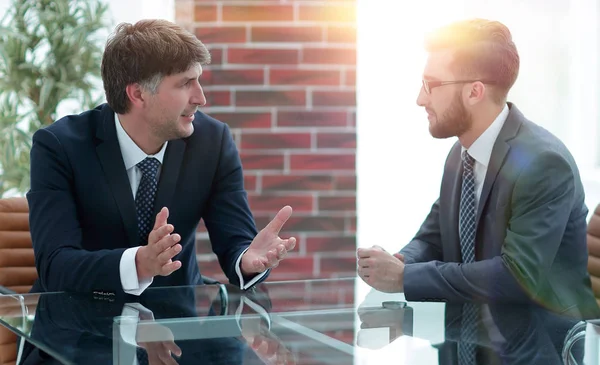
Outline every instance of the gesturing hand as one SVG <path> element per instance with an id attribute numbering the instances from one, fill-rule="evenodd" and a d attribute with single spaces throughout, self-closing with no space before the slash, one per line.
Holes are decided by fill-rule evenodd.
<path id="1" fill-rule="evenodd" d="M 270 223 L 262 230 L 256 236 L 243 256 L 241 262 L 241 269 L 244 275 L 248 275 L 262 272 L 270 268 L 277 267 L 280 261 L 284 258 L 288 251 L 294 249 L 297 240 L 293 237 L 286 239 L 280 239 L 279 233 L 285 223 L 290 217 L 292 213 L 292 207 L 286 206 L 281 209 Z"/>
<path id="2" fill-rule="evenodd" d="M 139 248 L 136 254 L 135 261 L 139 281 L 150 279 L 157 275 L 167 276 L 181 267 L 181 261 L 171 261 L 174 256 L 181 252 L 182 246 L 178 243 L 181 238 L 179 234 L 171 234 L 174 229 L 173 225 L 167 223 L 167 219 L 169 214 L 168 208 L 163 207 L 156 217 L 155 224 L 148 237 L 148 244 Z"/>

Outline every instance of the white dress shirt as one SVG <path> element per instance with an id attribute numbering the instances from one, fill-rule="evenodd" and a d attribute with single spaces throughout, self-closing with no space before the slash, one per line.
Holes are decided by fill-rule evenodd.
<path id="1" fill-rule="evenodd" d="M 501 112 L 492 123 L 473 143 L 467 150 L 468 154 L 473 157 L 475 161 L 474 170 L 476 201 L 476 207 L 478 207 L 483 186 L 493 148 L 499 134 L 508 116 L 509 110 L 508 105 L 505 105 Z M 503 337 L 495 325 L 490 311 L 488 305 L 482 305 L 482 320 L 492 341 L 496 343 L 501 343 L 505 342 Z M 466 149 L 462 146 L 461 153 Z"/>
<path id="2" fill-rule="evenodd" d="M 115 114 L 115 122 L 118 141 L 134 199 L 142 176 L 142 172 L 136 165 L 147 157 L 155 157 L 160 163 L 157 173 L 157 180 L 159 179 L 164 156 L 168 142 L 165 143 L 157 154 L 153 155 L 148 155 L 140 149 L 123 128 L 116 113 Z M 137 269 L 135 265 L 135 258 L 137 251 L 141 246 L 125 249 L 120 261 L 120 277 L 123 289 L 126 293 L 134 295 L 141 295 L 142 292 L 151 285 L 153 279 L 145 281 L 139 281 L 137 274 Z M 244 283 L 244 279 L 240 268 L 241 258 L 247 249 L 241 253 L 236 262 L 236 272 L 238 275 L 241 289 L 246 289 L 251 286 L 263 277 L 266 273 L 266 271 L 257 275 L 248 283 Z"/>

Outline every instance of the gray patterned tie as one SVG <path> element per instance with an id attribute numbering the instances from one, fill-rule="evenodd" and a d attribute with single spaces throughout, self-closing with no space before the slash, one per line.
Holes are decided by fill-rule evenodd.
<path id="1" fill-rule="evenodd" d="M 464 263 L 470 263 L 475 261 L 476 208 L 476 201 L 474 167 L 475 160 L 465 150 L 462 157 L 463 161 L 463 169 L 459 219 L 459 232 L 462 261 Z M 476 304 L 468 303 L 463 306 L 463 313 L 461 331 L 461 340 L 458 345 L 458 357 L 460 365 L 470 365 L 475 364 L 477 329 L 478 312 Z"/>
<path id="2" fill-rule="evenodd" d="M 153 215 L 154 204 L 157 188 L 157 180 L 156 176 L 160 163 L 155 157 L 147 157 L 136 165 L 143 173 L 139 186 L 137 190 L 135 199 L 139 237 L 139 245 L 147 245 L 148 235 L 154 224 L 152 217 Z"/>

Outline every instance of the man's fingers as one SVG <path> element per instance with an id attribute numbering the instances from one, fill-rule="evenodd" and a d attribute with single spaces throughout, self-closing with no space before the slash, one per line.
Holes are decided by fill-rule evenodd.
<path id="1" fill-rule="evenodd" d="M 153 229 L 155 229 L 159 227 L 167 224 L 167 221 L 169 214 L 168 208 L 164 207 L 163 207 L 157 215 L 155 220 L 155 224 Z"/>
<path id="2" fill-rule="evenodd" d="M 167 263 L 175 256 L 179 253 L 181 252 L 182 248 L 181 244 L 174 244 L 174 245 L 170 247 L 158 255 L 158 260 L 159 264 L 163 265 Z"/>
<path id="3" fill-rule="evenodd" d="M 150 232 L 148 240 L 148 244 L 154 244 L 167 235 L 173 232 L 174 228 L 174 226 L 170 224 L 167 224 L 156 228 Z"/>
<path id="4" fill-rule="evenodd" d="M 264 229 L 276 235 L 278 235 L 284 225 L 290 217 L 292 213 L 292 208 L 289 206 L 285 206 L 280 210 L 271 222 L 270 221 Z"/>
<path id="5" fill-rule="evenodd" d="M 294 248 L 296 244 L 296 239 L 295 237 L 291 237 L 287 239 L 285 239 L 283 240 L 283 244 L 285 247 L 286 251 L 290 251 L 290 250 L 294 249 Z"/>
<path id="6" fill-rule="evenodd" d="M 182 237 L 178 234 L 172 234 L 164 237 L 160 240 L 154 245 L 153 246 L 157 255 L 168 249 L 174 245 L 180 242 L 181 238 Z"/>
<path id="7" fill-rule="evenodd" d="M 169 275 L 180 268 L 181 268 L 182 263 L 178 260 L 176 261 L 168 262 L 167 264 L 163 265 L 160 271 L 160 275 L 164 276 L 168 276 Z"/>
<path id="8" fill-rule="evenodd" d="M 403 262 L 404 262 L 404 255 L 399 253 L 394 253 L 393 257 L 394 256 L 395 257 Z"/>
<path id="9" fill-rule="evenodd" d="M 168 350 L 166 346 L 167 342 L 166 341 L 162 343 L 162 345 L 158 351 L 157 356 L 163 365 L 177 365 L 178 363 L 171 356 L 171 351 Z"/>
<path id="10" fill-rule="evenodd" d="M 164 342 L 164 346 L 176 356 L 179 357 L 182 355 L 182 352 L 180 348 L 176 343 L 172 341 L 167 341 L 169 342 Z"/>
<path id="11" fill-rule="evenodd" d="M 373 253 L 371 249 L 365 248 L 358 248 L 357 251 L 357 256 L 360 258 L 366 258 L 371 257 L 372 253 Z"/>

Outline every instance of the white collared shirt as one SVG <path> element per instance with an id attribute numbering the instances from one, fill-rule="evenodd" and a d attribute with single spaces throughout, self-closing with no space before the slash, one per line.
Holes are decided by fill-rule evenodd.
<path id="1" fill-rule="evenodd" d="M 506 103 L 503 109 L 492 123 L 472 144 L 467 150 L 470 156 L 474 158 L 475 162 L 474 171 L 476 199 L 476 206 L 478 206 L 487 170 L 495 142 L 509 114 L 509 109 Z M 462 147 L 460 156 L 466 148 Z"/>
<path id="2" fill-rule="evenodd" d="M 137 145 L 126 132 L 122 126 L 116 113 L 115 114 L 115 122 L 118 142 L 121 152 L 134 199 L 140 182 L 142 177 L 142 172 L 136 165 L 147 157 L 155 157 L 160 163 L 157 173 L 157 180 L 159 179 L 165 152 L 168 142 L 165 142 L 160 151 L 154 155 L 148 155 L 142 150 Z M 139 281 L 135 264 L 135 257 L 139 246 L 126 249 L 121 258 L 119 267 L 122 286 L 126 293 L 134 295 L 141 295 L 142 292 L 151 285 L 153 279 L 146 281 Z M 236 272 L 238 275 L 241 289 L 246 289 L 251 286 L 266 275 L 266 271 L 256 276 L 245 285 L 240 266 L 242 257 L 246 249 L 239 256 L 236 262 Z"/>

